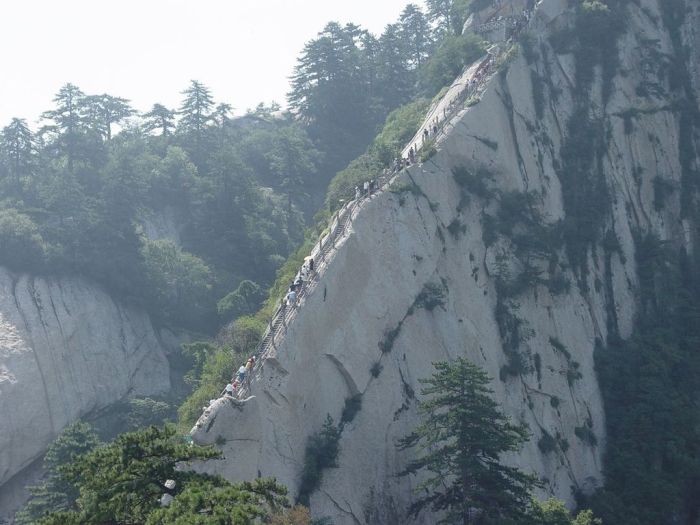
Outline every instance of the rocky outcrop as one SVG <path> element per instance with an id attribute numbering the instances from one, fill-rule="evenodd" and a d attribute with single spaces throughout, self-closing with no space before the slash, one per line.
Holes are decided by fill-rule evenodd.
<path id="1" fill-rule="evenodd" d="M 551 33 L 571 27 L 574 15 L 563 0 L 542 0 L 533 21 L 529 53 L 511 54 L 511 62 L 492 78 L 480 101 L 456 115 L 432 158 L 403 172 L 391 187 L 362 206 L 319 284 L 305 300 L 276 353 L 264 362 L 247 401 L 220 399 L 192 430 L 197 443 L 218 443 L 227 458 L 201 466 L 235 480 L 274 475 L 295 493 L 301 474 L 308 435 L 320 429 L 327 414 L 339 421 L 347 399 L 361 395 L 361 409 L 343 428 L 337 468 L 326 470 L 311 503 L 315 516 L 331 515 L 335 524 L 435 523 L 435 516 L 425 515 L 414 521 L 405 515 L 416 479 L 397 476 L 412 455 L 394 445 L 417 424 L 416 399 L 421 397 L 419 379 L 431 375 L 433 362 L 464 356 L 483 366 L 493 378 L 494 396 L 513 419 L 528 424 L 533 437 L 521 453 L 505 459 L 545 480 L 544 492 L 573 503 L 573 490 L 588 492 L 603 483 L 602 456 L 605 449 L 605 415 L 592 355 L 612 336 L 625 338 L 633 331 L 639 279 L 636 264 L 638 239 L 647 234 L 688 248 L 697 226 L 681 212 L 684 178 L 683 141 L 698 139 L 684 136 L 683 113 L 667 71 L 648 64 L 680 60 L 673 33 L 679 34 L 690 54 L 685 65 L 692 83 L 698 87 L 698 5 L 691 3 L 680 29 L 664 26 L 664 0 L 627 3 L 628 29 L 619 39 L 619 68 L 611 78 L 599 66 L 584 93 L 577 83 L 574 56 L 566 49 L 552 47 Z M 572 179 L 577 161 L 592 162 L 592 179 Z M 577 129 L 591 125 L 590 136 L 596 147 L 574 142 Z"/>
<path id="2" fill-rule="evenodd" d="M 163 394 L 170 389 L 169 366 L 166 356 L 167 349 L 145 313 L 119 304 L 98 287 L 76 278 L 45 278 L 17 275 L 0 268 L 0 421 L 0 485 L 40 456 L 51 441 L 65 426 L 79 418 L 104 408 L 127 396 Z"/>

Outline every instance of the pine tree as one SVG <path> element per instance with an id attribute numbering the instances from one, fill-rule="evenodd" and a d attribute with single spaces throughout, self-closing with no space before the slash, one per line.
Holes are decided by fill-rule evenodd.
<path id="1" fill-rule="evenodd" d="M 233 108 L 230 104 L 224 103 L 219 103 L 216 107 L 215 111 L 212 117 L 215 122 L 219 128 L 224 128 L 230 124 Z"/>
<path id="2" fill-rule="evenodd" d="M 271 172 L 277 180 L 280 188 L 287 195 L 287 218 L 289 222 L 293 204 L 299 204 L 307 195 L 304 188 L 311 180 L 316 172 L 316 165 L 318 161 L 318 157 L 308 139 L 301 129 L 295 126 L 289 126 L 279 130 L 274 136 L 271 146 L 265 155 Z"/>
<path id="3" fill-rule="evenodd" d="M 56 108 L 42 113 L 42 119 L 51 121 L 54 123 L 44 127 L 43 131 L 55 134 L 58 138 L 60 143 L 65 149 L 71 171 L 77 152 L 78 143 L 80 130 L 83 123 L 81 112 L 83 100 L 85 96 L 83 92 L 75 85 L 69 83 L 60 88 L 53 100 L 56 104 Z"/>
<path id="4" fill-rule="evenodd" d="M 372 111 L 372 105 L 369 95 L 367 64 L 363 57 L 363 40 L 366 41 L 366 32 L 352 24 L 341 25 L 335 22 L 326 25 L 317 38 L 307 43 L 294 71 L 291 81 L 292 88 L 288 96 L 290 110 L 303 123 L 307 125 L 310 137 L 326 154 L 327 171 L 337 170 L 365 149 L 374 132 L 377 117 Z"/>
<path id="5" fill-rule="evenodd" d="M 214 117 L 213 110 L 214 101 L 209 89 L 198 81 L 192 80 L 189 88 L 182 92 L 185 97 L 179 111 L 181 117 L 177 128 L 183 139 L 183 145 L 190 154 L 192 161 L 200 170 L 205 171 L 205 160 L 207 156 L 207 132 Z"/>
<path id="6" fill-rule="evenodd" d="M 286 497 L 287 490 L 273 479 L 257 479 L 253 482 L 244 482 L 233 485 L 218 478 L 191 481 L 167 508 L 156 510 L 149 515 L 145 525 L 183 524 L 188 523 L 205 525 L 252 525 L 268 519 L 271 515 L 280 513 L 283 508 L 288 506 Z"/>
<path id="7" fill-rule="evenodd" d="M 453 6 L 454 0 L 426 0 L 426 4 L 428 11 L 427 17 L 429 21 L 435 23 L 439 32 L 444 33 L 448 33 L 452 30 L 453 22 Z"/>
<path id="8" fill-rule="evenodd" d="M 221 477 L 194 473 L 179 466 L 193 460 L 220 457 L 220 453 L 213 449 L 194 446 L 179 439 L 173 427 L 157 428 L 152 426 L 144 430 L 122 434 L 109 444 L 96 446 L 96 440 L 80 441 L 82 447 L 73 443 L 74 439 L 66 439 L 52 460 L 63 466 L 59 467 L 63 480 L 73 492 L 71 505 L 53 504 L 40 514 L 25 514 L 23 523 L 35 523 L 42 525 L 152 524 L 157 525 L 192 523 L 204 524 L 251 525 L 259 519 L 266 520 L 289 506 L 286 496 L 287 490 L 273 479 L 260 479 L 233 485 Z M 77 427 L 69 436 L 84 436 L 85 427 Z M 169 507 L 163 508 L 159 502 L 164 495 L 170 495 Z M 168 479 L 175 481 L 174 485 L 166 483 Z"/>
<path id="9" fill-rule="evenodd" d="M 22 525 L 33 523 L 46 514 L 70 509 L 73 505 L 78 496 L 77 486 L 67 478 L 64 469 L 73 459 L 94 449 L 99 443 L 99 438 L 90 425 L 79 421 L 65 428 L 56 439 L 48 448 L 44 460 L 44 466 L 47 472 L 45 479 L 39 485 L 28 487 L 32 497 L 25 507 L 17 516 L 17 524 Z"/>
<path id="10" fill-rule="evenodd" d="M 434 364 L 436 371 L 431 378 L 420 381 L 425 385 L 421 393 L 428 398 L 419 403 L 418 411 L 423 419 L 416 430 L 401 440 L 398 447 L 403 450 L 416 447 L 422 455 L 411 461 L 401 475 L 421 473 L 427 477 L 417 485 L 417 497 L 409 511 L 416 517 L 426 507 L 441 515 L 440 524 L 466 524 L 516 523 L 526 519 L 530 500 L 529 491 L 536 483 L 535 478 L 500 462 L 500 456 L 504 453 L 518 450 L 528 438 L 526 426 L 512 424 L 500 411 L 497 404 L 491 397 L 493 391 L 488 388 L 489 379 L 485 372 L 460 356 L 452 363 L 439 362 Z"/>
<path id="11" fill-rule="evenodd" d="M 388 24 L 380 38 L 380 45 L 379 60 L 382 65 L 380 72 L 380 97 L 386 111 L 390 111 L 407 103 L 415 95 L 416 73 L 409 69 L 407 57 L 406 43 L 402 37 L 399 24 Z"/>
<path id="12" fill-rule="evenodd" d="M 177 439 L 174 428 L 169 426 L 162 429 L 151 427 L 141 431 L 122 434 L 109 444 L 97 447 L 86 453 L 76 457 L 63 470 L 68 481 L 78 487 L 77 510 L 70 511 L 59 518 L 49 518 L 38 523 L 72 523 L 77 522 L 87 524 L 110 523 L 144 523 L 150 513 L 159 507 L 159 498 L 166 493 L 176 495 L 185 488 L 187 480 L 198 480 L 198 475 L 177 469 L 178 463 L 199 459 L 219 457 L 219 451 L 191 446 Z M 174 489 L 164 485 L 169 478 L 177 481 Z M 226 484 L 225 480 L 219 480 L 219 484 Z"/>
<path id="13" fill-rule="evenodd" d="M 107 141 L 111 140 L 112 136 L 112 126 L 135 114 L 135 112 L 126 99 L 106 94 L 100 95 L 91 95 L 84 98 L 82 102 L 82 114 L 87 123 Z"/>
<path id="14" fill-rule="evenodd" d="M 143 114 L 144 121 L 143 126 L 144 131 L 148 133 L 156 130 L 160 130 L 160 136 L 165 137 L 169 136 L 175 127 L 174 118 L 175 120 L 175 112 L 166 108 L 165 106 L 156 103 L 148 113 Z"/>
<path id="15" fill-rule="evenodd" d="M 196 139 L 200 139 L 204 133 L 207 126 L 212 121 L 212 109 L 214 101 L 210 91 L 206 86 L 196 80 L 192 80 L 189 87 L 181 93 L 185 96 L 179 111 L 181 118 L 178 126 L 181 132 L 194 135 Z"/>
<path id="16" fill-rule="evenodd" d="M 16 192 L 22 192 L 22 178 L 30 176 L 34 152 L 34 139 L 31 131 L 27 125 L 26 120 L 17 118 L 13 118 L 10 124 L 3 129 L 0 135 L 0 153 L 6 167 L 7 175 L 11 180 Z"/>
<path id="17" fill-rule="evenodd" d="M 428 57 L 432 46 L 429 23 L 425 15 L 417 5 L 413 4 L 408 4 L 400 15 L 399 26 L 400 24 L 400 34 L 405 43 L 405 48 L 408 54 L 410 67 L 414 69 L 419 69 Z"/>

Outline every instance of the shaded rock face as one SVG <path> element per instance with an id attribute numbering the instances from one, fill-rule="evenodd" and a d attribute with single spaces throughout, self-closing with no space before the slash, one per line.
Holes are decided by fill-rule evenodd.
<path id="1" fill-rule="evenodd" d="M 167 392 L 170 386 L 169 369 L 165 348 L 146 314 L 120 305 L 98 287 L 74 278 L 48 279 L 13 274 L 0 268 L 0 422 L 0 486 L 42 454 L 47 446 L 65 426 L 83 416 L 104 408 L 129 395 L 155 395 Z"/>
<path id="2" fill-rule="evenodd" d="M 432 374 L 432 362 L 465 356 L 484 368 L 493 378 L 494 397 L 513 420 L 528 424 L 533 437 L 520 453 L 503 458 L 525 470 L 537 473 L 545 482 L 543 491 L 573 503 L 572 489 L 588 492 L 603 484 L 602 459 L 605 448 L 605 415 L 592 354 L 612 336 L 629 337 L 634 327 L 639 281 L 636 264 L 638 238 L 650 234 L 690 250 L 697 225 L 681 214 L 684 179 L 682 152 L 683 114 L 673 102 L 681 95 L 660 68 L 648 68 L 650 56 L 663 63 L 679 56 L 670 31 L 663 23 L 663 0 L 645 0 L 627 5 L 628 28 L 618 41 L 620 64 L 608 96 L 603 93 L 603 72 L 598 67 L 589 90 L 583 96 L 576 83 L 574 55 L 556 53 L 547 35 L 572 24 L 573 15 L 565 1 L 542 0 L 531 26 L 536 57 L 516 56 L 504 73 L 495 75 L 479 103 L 454 117 L 433 158 L 402 173 L 394 191 L 380 194 L 361 207 L 319 285 L 305 301 L 274 356 L 265 361 L 248 401 L 218 400 L 192 431 L 199 443 L 219 443 L 227 459 L 205 463 L 201 468 L 237 480 L 274 475 L 294 493 L 300 481 L 308 435 L 320 429 L 327 414 L 339 421 L 346 399 L 361 393 L 362 407 L 341 433 L 338 468 L 325 470 L 320 488 L 311 497 L 313 514 L 330 517 L 338 524 L 434 523 L 437 517 L 426 513 L 413 521 L 406 514 L 417 479 L 397 476 L 414 452 L 396 450 L 396 441 L 417 426 L 416 400 L 420 398 L 420 379 Z M 582 211 L 571 208 L 570 159 L 576 112 L 585 96 L 588 118 L 603 129 L 592 165 L 603 192 L 583 204 L 598 217 L 594 239 L 575 248 L 555 240 L 564 219 Z M 686 2 L 685 20 L 678 32 L 689 54 L 684 64 L 695 94 L 699 85 L 698 2 Z M 444 297 L 431 310 L 421 298 L 429 289 Z M 459 185 L 452 171 L 464 168 L 469 175 Z M 414 191 L 397 191 L 412 184 Z M 698 147 L 697 134 L 689 139 Z"/>

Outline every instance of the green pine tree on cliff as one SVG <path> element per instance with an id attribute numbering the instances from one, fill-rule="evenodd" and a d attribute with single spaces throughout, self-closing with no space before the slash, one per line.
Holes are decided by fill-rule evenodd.
<path id="1" fill-rule="evenodd" d="M 421 391 L 426 400 L 419 403 L 418 411 L 423 420 L 414 431 L 399 442 L 399 449 L 416 448 L 421 454 L 410 462 L 401 475 L 422 474 L 416 489 L 417 498 L 408 510 L 414 517 L 427 508 L 441 515 L 440 524 L 505 524 L 527 522 L 530 506 L 530 491 L 537 483 L 535 478 L 500 462 L 502 453 L 518 450 L 529 437 L 526 426 L 513 424 L 498 408 L 497 404 L 491 397 L 493 391 L 488 388 L 489 378 L 479 367 L 460 357 L 451 363 L 439 362 L 434 364 L 436 371 L 431 377 L 420 382 L 426 386 Z"/>

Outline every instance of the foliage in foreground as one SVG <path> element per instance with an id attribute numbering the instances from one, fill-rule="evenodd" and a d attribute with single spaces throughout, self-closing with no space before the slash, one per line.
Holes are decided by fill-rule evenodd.
<path id="1" fill-rule="evenodd" d="M 18 525 L 28 525 L 34 523 L 46 513 L 68 510 L 77 498 L 79 493 L 77 485 L 67 478 L 65 469 L 75 458 L 92 450 L 100 444 L 99 438 L 90 425 L 79 421 L 65 428 L 52 444 L 48 448 L 44 458 L 44 467 L 47 473 L 44 479 L 37 485 L 29 487 L 31 498 L 23 510 L 17 514 L 16 518 Z"/>
<path id="2" fill-rule="evenodd" d="M 160 428 L 155 427 L 120 435 L 114 442 L 86 449 L 82 454 L 64 458 L 58 473 L 61 482 L 67 484 L 74 492 L 67 496 L 65 504 L 48 509 L 52 512 L 38 520 L 39 525 L 66 525 L 71 524 L 94 525 L 108 523 L 127 525 L 135 523 L 158 524 L 251 524 L 262 518 L 266 519 L 288 507 L 285 488 L 272 479 L 259 479 L 234 485 L 220 477 L 195 473 L 183 469 L 190 461 L 220 457 L 219 451 L 186 443 L 177 436 L 173 427 Z M 169 507 L 161 507 L 160 500 L 165 493 L 173 497 Z M 166 480 L 175 480 L 175 487 L 166 486 Z M 80 435 L 85 435 L 84 429 L 78 428 Z"/>
<path id="3" fill-rule="evenodd" d="M 530 518 L 529 525 L 602 525 L 602 520 L 594 517 L 592 510 L 583 510 L 573 517 L 562 501 L 554 499 L 549 499 L 543 502 L 532 500 L 532 509 L 530 513 Z"/>

